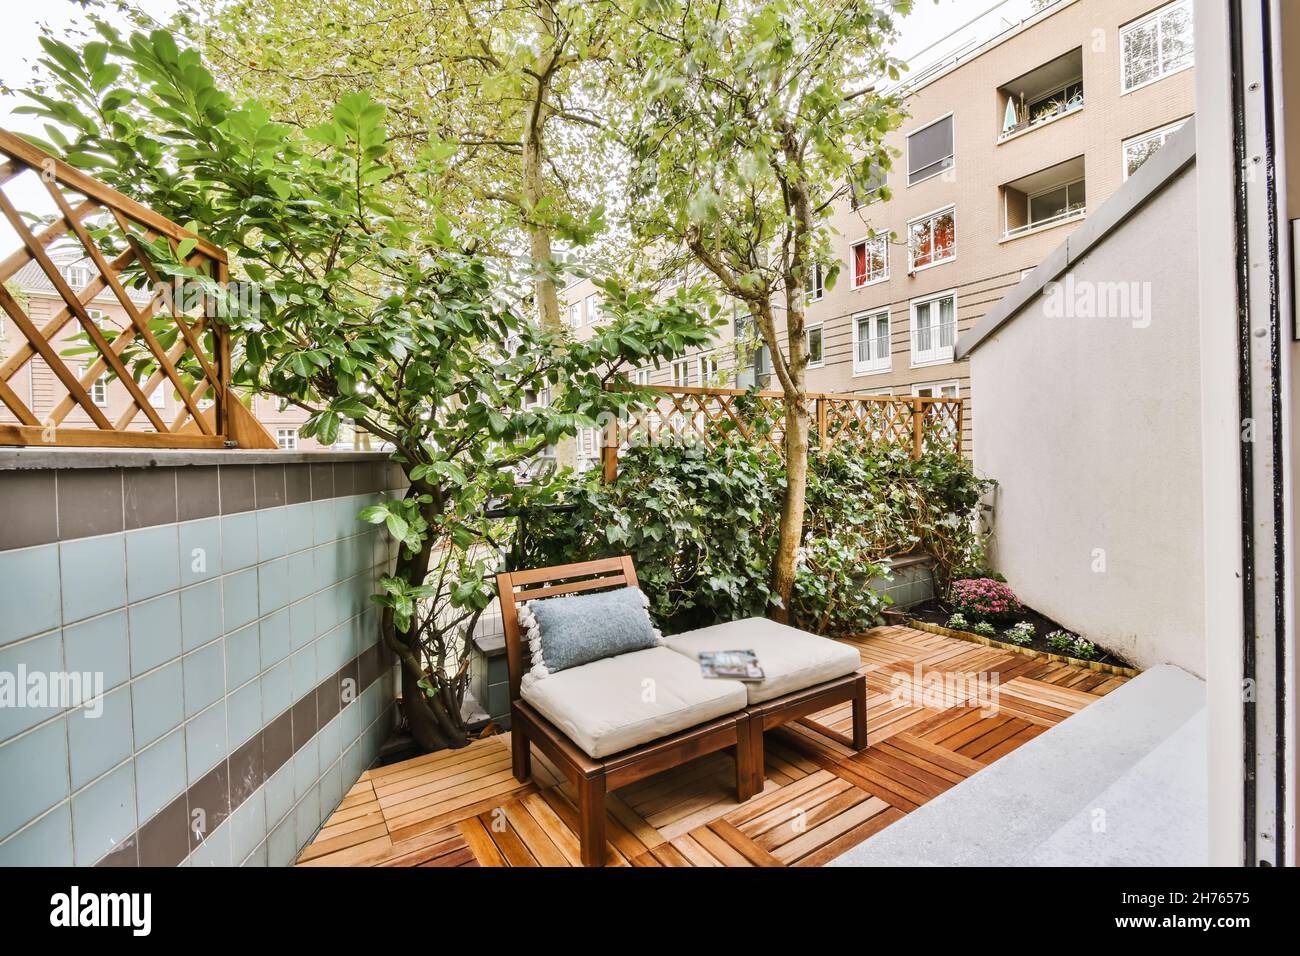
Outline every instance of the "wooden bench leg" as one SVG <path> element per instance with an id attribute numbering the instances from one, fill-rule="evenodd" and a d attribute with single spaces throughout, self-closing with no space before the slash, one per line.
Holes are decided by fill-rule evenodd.
<path id="1" fill-rule="evenodd" d="M 859 675 L 853 685 L 852 712 L 852 731 L 853 748 L 858 751 L 862 751 L 868 748 L 867 715 L 866 697 L 867 691 L 865 675 Z"/>
<path id="2" fill-rule="evenodd" d="M 742 715 L 737 721 L 737 741 L 734 751 L 736 766 L 736 789 L 738 802 L 746 802 L 762 789 L 754 765 L 754 750 L 752 735 L 756 733 L 761 734 L 761 729 L 757 729 L 754 722 L 746 715 Z M 761 743 L 759 749 L 761 761 Z"/>
<path id="3" fill-rule="evenodd" d="M 606 783 L 603 771 L 590 777 L 579 777 L 577 783 L 578 787 L 580 826 L 580 852 L 583 865 L 589 867 L 604 866 L 606 853 L 605 838 L 605 805 Z"/>
<path id="4" fill-rule="evenodd" d="M 520 782 L 527 782 L 531 776 L 531 751 L 529 742 L 524 728 L 524 724 L 517 713 L 512 715 L 511 732 L 512 767 L 515 779 Z"/>

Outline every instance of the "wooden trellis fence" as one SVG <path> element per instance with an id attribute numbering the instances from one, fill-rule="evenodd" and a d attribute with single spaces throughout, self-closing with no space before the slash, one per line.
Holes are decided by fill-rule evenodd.
<path id="1" fill-rule="evenodd" d="M 229 281 L 225 251 L 6 131 L 0 129 L 0 214 L 19 239 L 19 248 L 0 261 L 0 307 L 20 335 L 19 344 L 0 361 L 0 402 L 10 415 L 0 417 L 0 445 L 22 445 L 217 448 L 233 446 L 275 448 L 276 442 L 230 390 L 229 338 L 217 319 L 216 304 L 209 295 L 178 294 L 174 281 L 169 287 L 148 247 L 161 238 L 185 264 L 224 286 Z M 37 318 L 6 285 L 32 262 L 61 299 L 50 315 Z M 21 177 L 47 191 L 58 214 L 40 227 L 32 227 L 5 190 Z M 106 401 L 95 398 L 103 378 L 120 383 L 130 398 L 124 408 L 110 416 Z M 177 416 L 167 422 L 149 398 L 158 388 L 170 389 L 180 402 Z M 32 398 L 32 375 L 52 373 L 57 393 L 38 408 Z M 98 305 L 121 311 L 120 328 L 109 327 Z M 78 288 L 74 288 L 65 264 L 70 250 L 82 268 L 77 268 Z M 13 383 L 26 369 L 28 401 Z M 65 422 L 74 409 L 81 409 L 90 422 Z"/>
<path id="2" fill-rule="evenodd" d="M 763 442 L 782 452 L 784 445 L 784 394 L 778 390 L 755 391 L 720 388 L 648 386 L 657 396 L 652 407 L 608 423 L 602 438 L 602 461 L 606 481 L 617 476 L 619 450 L 629 444 L 697 440 L 712 448 L 721 442 L 740 439 Z M 925 449 L 951 443 L 959 454 L 962 448 L 963 400 L 950 398 L 808 393 L 811 439 L 825 449 L 834 443 L 848 442 L 863 446 L 894 446 L 906 449 L 914 459 L 920 457 Z"/>

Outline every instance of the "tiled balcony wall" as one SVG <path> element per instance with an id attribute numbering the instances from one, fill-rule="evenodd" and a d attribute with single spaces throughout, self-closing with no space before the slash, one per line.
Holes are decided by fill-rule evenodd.
<path id="1" fill-rule="evenodd" d="M 384 491 L 402 485 L 400 473 L 380 454 L 31 451 L 0 453 L 0 865 L 288 865 L 377 754 L 395 719 L 392 662 L 379 640 L 376 609 L 368 599 L 391 559 L 391 545 L 381 531 L 355 518 Z M 25 694 L 35 674 L 102 674 L 102 711 Z"/>

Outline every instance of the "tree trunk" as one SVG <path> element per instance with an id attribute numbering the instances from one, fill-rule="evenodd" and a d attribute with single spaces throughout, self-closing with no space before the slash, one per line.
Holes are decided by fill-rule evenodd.
<path id="1" fill-rule="evenodd" d="M 418 680 L 405 664 L 401 670 L 402 705 L 412 737 L 423 750 L 431 751 L 464 747 L 470 742 L 465 728 L 460 722 L 458 714 L 454 723 L 439 701 L 430 698 L 418 684 Z"/>
<path id="2" fill-rule="evenodd" d="M 786 486 L 781 512 L 778 546 L 771 579 L 771 589 L 780 598 L 781 606 L 771 604 L 768 616 L 781 623 L 789 623 L 797 553 L 802 536 L 806 498 L 810 420 L 805 401 L 801 396 L 796 401 L 787 395 L 785 402 L 785 438 Z"/>

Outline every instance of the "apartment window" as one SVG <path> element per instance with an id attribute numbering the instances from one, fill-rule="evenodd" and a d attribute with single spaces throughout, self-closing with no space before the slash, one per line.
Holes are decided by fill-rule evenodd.
<path id="1" fill-rule="evenodd" d="M 1185 124 L 1186 118 L 1155 130 L 1131 138 L 1123 142 L 1124 180 L 1128 178 L 1134 173 L 1167 141 L 1170 136 Z"/>
<path id="2" fill-rule="evenodd" d="M 157 409 L 165 409 L 166 405 L 166 395 L 167 383 L 165 380 L 159 383 L 149 396 L 149 401 L 152 406 Z"/>
<path id="3" fill-rule="evenodd" d="M 68 265 L 62 270 L 65 281 L 76 291 L 80 291 L 88 284 L 90 276 L 89 269 L 83 265 Z"/>
<path id="4" fill-rule="evenodd" d="M 824 363 L 824 353 L 823 328 L 821 324 L 806 327 L 805 333 L 810 367 L 821 367 Z"/>
<path id="5" fill-rule="evenodd" d="M 1193 65 L 1194 56 L 1193 39 L 1193 17 L 1191 0 L 1176 0 L 1121 28 L 1120 34 L 1122 94 L 1134 90 Z"/>
<path id="6" fill-rule="evenodd" d="M 599 457 L 599 447 L 597 429 L 592 426 L 578 430 L 578 458 L 593 459 Z"/>
<path id="7" fill-rule="evenodd" d="M 909 273 L 955 258 L 955 207 L 948 208 L 908 223 L 908 235 Z"/>
<path id="8" fill-rule="evenodd" d="M 805 283 L 805 292 L 809 301 L 818 301 L 824 296 L 824 276 L 821 264 L 813 264 Z"/>
<path id="9" fill-rule="evenodd" d="M 582 305 L 580 301 L 568 305 L 568 314 L 567 318 L 569 326 L 576 329 L 582 325 L 581 310 Z"/>
<path id="10" fill-rule="evenodd" d="M 907 136 L 907 155 L 908 185 L 913 185 L 951 168 L 954 163 L 953 118 L 950 113 Z"/>
<path id="11" fill-rule="evenodd" d="M 283 450 L 294 450 L 297 448 L 298 436 L 298 430 L 291 428 L 279 428 L 276 432 L 276 438 L 278 447 Z"/>
<path id="12" fill-rule="evenodd" d="M 651 369 L 647 367 L 636 369 L 633 374 L 633 383 L 638 386 L 646 386 L 650 385 Z"/>
<path id="13" fill-rule="evenodd" d="M 108 403 L 107 396 L 108 380 L 108 374 L 105 370 L 90 386 L 89 393 L 90 397 L 94 405 L 101 407 L 106 407 Z M 86 365 L 82 367 L 82 377 L 91 370 L 91 365 Z"/>
<path id="14" fill-rule="evenodd" d="M 585 322 L 590 325 L 596 323 L 599 306 L 597 295 L 593 294 L 586 297 L 585 303 L 586 307 Z"/>
<path id="15" fill-rule="evenodd" d="M 671 379 L 673 387 L 684 387 L 689 385 L 690 369 L 690 361 L 686 359 L 674 360 L 671 367 Z"/>
<path id="16" fill-rule="evenodd" d="M 853 374 L 865 374 L 888 370 L 891 364 L 890 333 L 890 317 L 888 309 L 872 313 L 866 313 L 855 316 L 853 320 L 854 354 Z"/>
<path id="17" fill-rule="evenodd" d="M 951 362 L 956 334 L 956 308 L 954 291 L 912 301 L 910 313 L 911 318 L 912 366 Z"/>
<path id="18" fill-rule="evenodd" d="M 1034 227 L 1082 213 L 1086 207 L 1085 184 L 1083 178 L 1076 181 L 1045 189 L 1028 197 L 1029 227 Z"/>
<path id="19" fill-rule="evenodd" d="M 716 353 L 705 353 L 697 356 L 697 366 L 698 384 L 703 387 L 708 387 L 717 385 L 719 381 L 719 361 Z"/>
<path id="20" fill-rule="evenodd" d="M 860 207 L 884 198 L 882 192 L 887 184 L 887 171 L 877 164 L 873 164 L 869 175 L 861 187 L 860 194 L 857 187 L 851 180 L 850 185 L 850 210 L 856 210 Z"/>
<path id="21" fill-rule="evenodd" d="M 912 386 L 912 397 L 947 398 L 959 398 L 959 383 L 955 380 L 946 382 L 923 384 Z"/>
<path id="22" fill-rule="evenodd" d="M 855 242 L 851 247 L 852 277 L 852 287 L 856 289 L 888 278 L 888 252 L 887 237 L 881 236 Z"/>

